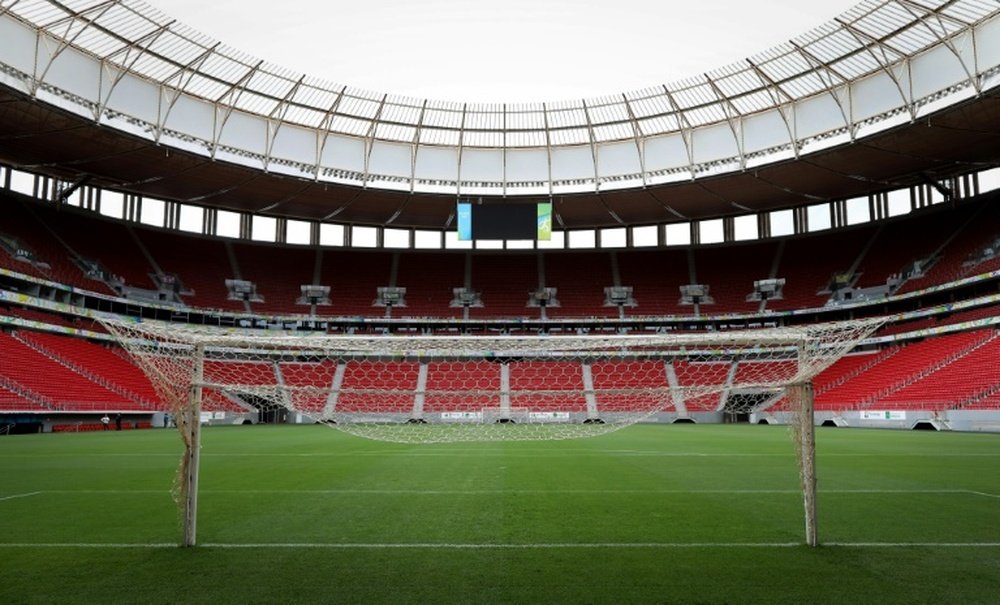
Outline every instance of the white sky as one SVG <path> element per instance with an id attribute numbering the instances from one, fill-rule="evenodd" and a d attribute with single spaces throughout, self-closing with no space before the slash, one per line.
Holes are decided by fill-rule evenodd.
<path id="1" fill-rule="evenodd" d="M 856 3 L 852 0 L 559 0 L 353 0 L 151 0 L 158 8 L 225 44 L 275 64 L 351 86 L 381 92 L 452 101 L 483 102 L 552 101 L 596 97 L 678 80 L 745 58 L 828 21 Z"/>

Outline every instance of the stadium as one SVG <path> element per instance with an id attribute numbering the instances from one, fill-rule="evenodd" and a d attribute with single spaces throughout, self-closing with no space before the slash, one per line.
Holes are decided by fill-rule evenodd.
<path id="1" fill-rule="evenodd" d="M 995 0 L 867 0 L 787 42 L 688 79 L 573 101 L 470 104 L 367 91 L 293 71 L 232 48 L 138 0 L 0 1 L 0 492 L 4 602 L 715 603 L 994 602 L 1000 578 L 1000 6 Z"/>

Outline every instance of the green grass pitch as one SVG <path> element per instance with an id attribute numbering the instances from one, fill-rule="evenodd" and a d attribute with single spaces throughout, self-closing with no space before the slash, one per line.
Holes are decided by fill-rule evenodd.
<path id="1" fill-rule="evenodd" d="M 403 445 L 365 441 L 322 426 L 207 427 L 203 436 L 198 548 L 179 548 L 180 526 L 170 489 L 183 445 L 173 430 L 3 437 L 0 445 L 0 603 L 520 603 L 997 603 L 1000 592 L 1000 435 L 833 429 L 818 429 L 819 549 L 804 547 L 802 506 L 792 441 L 786 428 L 758 426 L 646 426 L 590 439 L 549 442 L 497 442 L 473 444 Z"/>

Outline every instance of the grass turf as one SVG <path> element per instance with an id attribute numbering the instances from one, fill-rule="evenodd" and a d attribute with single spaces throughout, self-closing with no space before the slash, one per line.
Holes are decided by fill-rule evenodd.
<path id="1" fill-rule="evenodd" d="M 756 426 L 639 426 L 588 440 L 426 445 L 385 444 L 354 438 L 319 425 L 206 428 L 203 441 L 198 549 L 174 548 L 180 536 L 177 511 L 169 492 L 182 447 L 174 431 L 14 436 L 0 439 L 0 576 L 0 603 L 296 603 L 845 603 L 995 603 L 1000 587 L 1000 440 L 996 435 L 829 429 L 818 430 L 820 549 L 804 548 L 802 511 L 793 446 L 786 428 Z"/>

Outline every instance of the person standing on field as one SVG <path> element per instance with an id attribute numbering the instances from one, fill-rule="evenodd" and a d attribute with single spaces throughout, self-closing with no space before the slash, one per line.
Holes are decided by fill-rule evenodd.
<path id="1" fill-rule="evenodd" d="M 100 420 L 102 424 L 104 432 L 110 430 L 110 418 L 107 413 L 105 413 Z"/>

